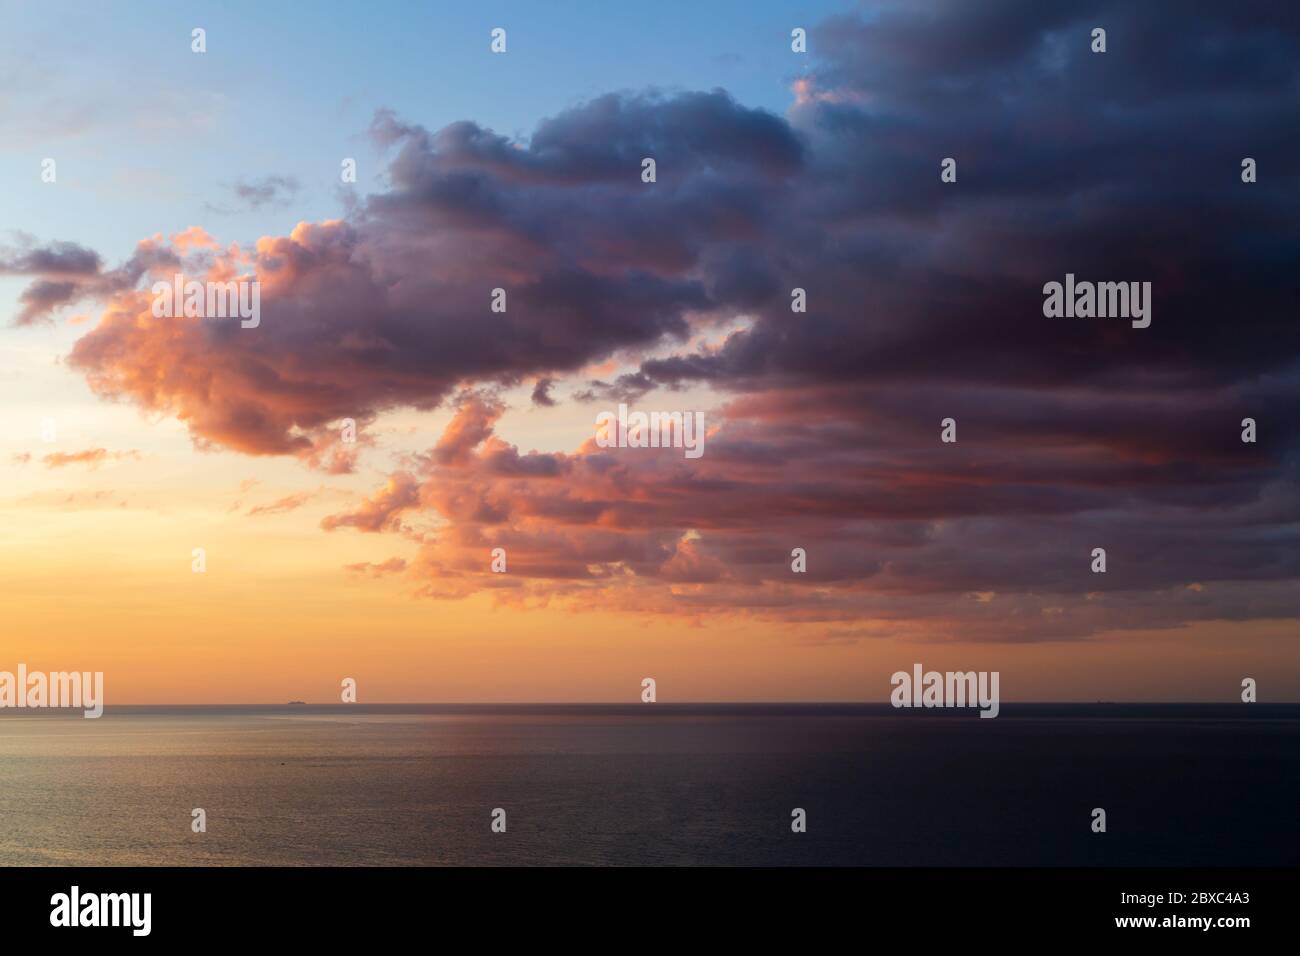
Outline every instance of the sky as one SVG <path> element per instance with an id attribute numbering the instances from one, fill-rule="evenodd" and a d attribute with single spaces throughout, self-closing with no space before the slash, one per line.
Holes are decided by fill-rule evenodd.
<path id="1" fill-rule="evenodd" d="M 1297 322 L 1300 33 L 1272 4 L 782 3 L 347 4 L 42 4 L 0 1 L 0 404 L 8 424 L 0 441 L 0 669 L 103 670 L 110 704 L 331 701 L 351 676 L 363 701 L 636 701 L 650 676 L 661 700 L 887 700 L 895 670 L 1000 670 L 1003 700 L 1238 700 L 1243 677 L 1257 680 L 1261 700 L 1300 701 L 1299 327 Z M 261 321 L 154 316 L 152 283 L 179 273 L 197 281 L 257 278 Z M 1044 315 L 1044 283 L 1081 280 L 1151 282 L 1151 322 Z M 595 422 L 617 407 L 703 415 L 705 450 L 600 447 Z"/>

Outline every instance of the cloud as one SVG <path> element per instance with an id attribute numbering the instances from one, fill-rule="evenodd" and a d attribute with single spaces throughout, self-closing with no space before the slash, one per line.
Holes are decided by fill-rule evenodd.
<path id="1" fill-rule="evenodd" d="M 180 257 L 163 242 L 161 234 L 139 242 L 133 256 L 116 269 L 105 270 L 99 254 L 69 242 L 54 242 L 41 246 L 26 236 L 22 248 L 0 250 L 0 274 L 37 276 L 20 295 L 22 307 L 14 318 L 14 325 L 25 326 L 50 322 L 58 309 L 86 299 L 113 303 L 120 297 L 138 297 L 143 295 L 135 289 L 140 280 L 152 271 L 173 270 L 180 265 Z"/>
<path id="2" fill-rule="evenodd" d="M 270 504 L 252 507 L 247 513 L 248 516 L 279 514 L 296 510 L 316 496 L 316 492 L 300 492 L 283 497 Z"/>
<path id="3" fill-rule="evenodd" d="M 108 302 L 97 326 L 77 342 L 69 359 L 99 394 L 183 419 L 199 445 L 219 445 L 248 453 L 317 456 L 334 423 L 348 416 L 363 424 L 388 408 L 434 408 L 468 382 L 510 385 L 524 378 L 573 372 L 624 349 L 687 339 L 691 316 L 727 309 L 698 274 L 699 258 L 713 243 L 760 232 L 765 194 L 797 171 L 804 155 L 799 140 L 780 119 L 715 92 L 672 97 L 607 96 L 542 125 L 526 150 L 472 124 L 456 124 L 435 134 L 379 116 L 373 131 L 392 151 L 390 191 L 369 197 L 349 219 L 300 224 L 287 236 L 260 238 L 252 250 L 197 251 L 157 236 L 143 243 L 131 261 L 60 292 L 58 302 L 97 295 Z M 252 335 L 235 322 L 158 320 L 149 315 L 150 296 L 135 283 L 170 278 L 179 268 L 199 278 L 255 275 L 261 285 L 262 326 Z M 655 149 L 674 180 L 656 199 L 639 179 L 638 164 L 615 177 L 616 161 Z M 490 290 L 509 287 L 507 312 L 490 311 Z M 56 305 L 47 295 L 22 321 L 50 315 Z M 601 125 L 612 121 L 628 140 L 610 143 Z"/>
<path id="4" fill-rule="evenodd" d="M 890 442 L 856 441 L 834 420 L 770 432 L 763 419 L 736 407 L 709 441 L 709 454 L 688 464 L 676 449 L 600 449 L 590 440 L 572 454 L 522 453 L 490 432 L 501 409 L 488 400 L 467 399 L 417 473 L 400 472 L 360 508 L 327 518 L 322 526 L 376 532 L 402 530 L 404 518 L 428 512 L 440 519 L 439 531 L 426 537 L 410 569 L 422 594 L 457 598 L 488 589 L 514 601 L 562 599 L 579 607 L 691 614 L 736 613 L 803 624 L 831 622 L 864 636 L 884 632 L 926 639 L 1027 640 L 1080 638 L 1106 629 L 1175 627 L 1190 620 L 1293 614 L 1300 553 L 1291 534 L 1278 535 L 1277 520 L 1295 521 L 1285 486 L 1274 485 L 1266 502 L 1220 485 L 1200 499 L 1174 496 L 1154 481 L 1140 504 L 1146 520 L 1136 525 L 1128 509 L 1116 506 L 1106 481 L 1137 465 L 1118 461 L 1113 470 L 1055 482 L 1038 471 L 1052 456 L 1025 459 L 1008 441 L 1003 458 L 938 444 L 936 428 L 909 436 L 900 428 Z M 1100 541 L 1110 549 L 1110 571 L 1105 576 L 1090 573 L 1091 549 Z M 1210 565 L 1215 568 L 1217 594 L 1185 587 Z M 492 574 L 487 557 L 496 546 L 507 549 L 509 575 Z M 792 548 L 806 548 L 808 573 L 790 573 Z"/>
<path id="5" fill-rule="evenodd" d="M 406 569 L 408 563 L 402 558 L 392 558 L 380 563 L 361 562 L 345 565 L 345 570 L 373 578 L 378 578 L 393 574 L 399 573 Z"/>
<path id="6" fill-rule="evenodd" d="M 30 237 L 24 237 L 26 241 L 19 247 L 0 247 L 0 275 L 80 276 L 97 274 L 102 267 L 102 262 L 97 252 L 71 242 L 54 242 L 42 247 L 33 245 Z"/>
<path id="7" fill-rule="evenodd" d="M 397 473 L 389 478 L 384 488 L 363 502 L 357 510 L 351 513 L 329 516 L 321 520 L 321 527 L 330 531 L 344 527 L 350 527 L 369 532 L 400 529 L 402 513 L 415 507 L 418 502 L 418 488 L 412 477 L 404 473 Z"/>
<path id="8" fill-rule="evenodd" d="M 534 405 L 545 407 L 554 407 L 557 403 L 550 393 L 554 385 L 554 380 L 548 377 L 538 379 L 534 386 L 531 396 L 531 400 Z"/>
<path id="9" fill-rule="evenodd" d="M 52 469 L 78 464 L 84 464 L 89 466 L 91 470 L 97 469 L 102 463 L 111 460 L 140 459 L 139 452 L 133 450 L 122 452 L 109 452 L 103 448 L 94 448 L 70 453 L 55 452 L 45 455 L 42 459 L 47 468 Z"/>
<path id="10" fill-rule="evenodd" d="M 207 209 L 217 213 L 228 214 L 240 211 L 255 211 L 267 206 L 282 208 L 289 207 L 299 190 L 300 184 L 296 177 L 283 175 L 269 175 L 258 179 L 239 179 L 229 186 L 229 190 L 236 203 L 232 206 L 228 205 L 207 203 Z"/>
<path id="11" fill-rule="evenodd" d="M 632 403 L 658 387 L 657 383 L 642 372 L 621 374 L 613 383 L 597 380 L 589 381 L 587 387 L 573 394 L 574 400 L 584 404 L 596 401 Z"/>
<path id="12" fill-rule="evenodd" d="M 812 30 L 808 62 L 785 117 L 745 107 L 723 91 L 603 95 L 541 122 L 524 143 L 463 120 L 433 131 L 380 110 L 368 133 L 388 159 L 387 185 L 334 219 L 226 249 L 152 237 L 118 268 L 50 245 L 45 262 L 80 263 L 79 270 L 30 269 L 28 252 L 4 260 L 32 279 L 18 321 L 38 322 L 77 297 L 100 300 L 104 311 L 68 357 L 99 395 L 184 421 L 198 446 L 298 458 L 314 469 L 354 471 L 357 449 L 340 441 L 344 418 L 364 429 L 393 408 L 455 410 L 439 442 L 392 471 L 363 503 L 322 520 L 324 530 L 410 534 L 420 547 L 403 571 L 423 594 L 452 598 L 489 590 L 504 601 L 566 601 L 580 607 L 768 617 L 847 640 L 888 634 L 919 639 L 1067 640 L 1115 629 L 1296 616 L 1300 556 L 1300 326 L 1295 322 L 1300 156 L 1300 32 L 1273 5 L 1191 6 L 1174 20 L 1156 6 L 1114 2 L 973 4 L 924 0 L 829 19 Z M 672 403 L 709 394 L 707 454 L 692 463 L 670 448 L 523 452 L 497 435 L 507 390 L 531 382 L 538 406 L 563 381 L 578 402 Z M 262 287 L 262 322 L 153 320 L 140 284 L 180 267 L 196 277 L 255 275 Z M 1069 273 L 1084 279 L 1153 283 L 1152 325 L 1042 316 L 1042 286 Z M 491 574 L 487 555 L 498 545 L 509 552 L 509 574 Z M 1089 32 L 1104 22 L 1112 52 L 1092 55 Z M 1241 157 L 1259 161 L 1259 183 L 1240 182 Z M 1089 553 L 1107 547 L 1108 574 L 1089 572 Z M 793 547 L 808 549 L 807 574 L 789 572 Z M 1242 418 L 1259 421 L 1260 441 L 1240 442 Z M 958 443 L 939 442 L 940 420 L 956 419 Z M 943 158 L 957 159 L 957 183 L 940 181 Z M 640 181 L 642 158 L 656 159 L 657 182 Z M 793 289 L 806 290 L 807 312 L 791 312 Z M 495 288 L 507 291 L 506 312 L 490 309 Z"/>

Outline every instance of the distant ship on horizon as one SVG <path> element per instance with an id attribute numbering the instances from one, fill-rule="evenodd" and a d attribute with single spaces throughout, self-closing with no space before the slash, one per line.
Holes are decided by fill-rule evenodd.
<path id="1" fill-rule="evenodd" d="M 299 700 L 292 700 L 288 702 L 288 705 L 305 705 L 305 701 Z"/>

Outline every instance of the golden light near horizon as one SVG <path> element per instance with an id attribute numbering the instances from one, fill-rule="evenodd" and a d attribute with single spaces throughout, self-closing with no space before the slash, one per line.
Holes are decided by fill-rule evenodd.
<path id="1" fill-rule="evenodd" d="M 792 68 L 728 56 L 700 37 L 671 37 L 644 11 L 640 31 L 693 51 L 648 85 L 632 48 L 599 45 L 558 73 L 537 68 L 554 24 L 519 12 L 524 45 L 451 43 L 444 62 L 476 82 L 417 97 L 407 58 L 362 56 L 348 37 L 314 29 L 301 38 L 303 62 L 368 64 L 381 81 L 359 94 L 350 68 L 288 87 L 252 54 L 195 38 L 173 50 L 174 23 L 121 24 L 94 10 L 79 15 L 108 38 L 43 80 L 47 100 L 9 104 L 2 217 L 16 231 L 0 240 L 0 306 L 12 319 L 0 348 L 1 449 L 0 660 L 105 671 L 120 702 L 327 700 L 353 674 L 369 700 L 624 700 L 653 669 L 664 700 L 888 700 L 888 675 L 922 662 L 949 671 L 1000 669 L 1007 700 L 1233 700 L 1248 677 L 1276 700 L 1300 699 L 1295 579 L 1294 366 L 1286 284 L 1250 248 L 1289 248 L 1268 210 L 1290 200 L 1262 157 L 1251 116 L 1207 101 L 1205 124 L 1241 148 L 1230 164 L 1199 140 L 1174 170 L 1118 117 L 1095 73 L 1133 67 L 1146 129 L 1172 121 L 1154 106 L 1166 88 L 1076 23 L 1043 26 L 1009 64 L 1041 85 L 1092 93 L 1067 129 L 1052 103 L 934 85 L 946 66 L 903 10 L 858 17 L 809 9 L 807 25 L 717 24 Z M 213 38 L 245 33 L 255 47 L 303 32 L 290 11 L 213 13 Z M 6 53 L 32 71 L 60 21 L 16 10 Z M 1217 249 L 1189 248 L 1176 210 L 1191 195 L 1219 213 Z M 1079 208 L 1078 195 L 1119 196 L 1159 181 L 1150 219 L 1121 202 Z M 1254 88 L 1241 94 L 1285 115 L 1283 94 Z M 384 35 L 410 35 L 402 15 L 375 14 Z M 448 37 L 484 31 L 446 11 Z M 1225 312 L 1241 315 L 1247 332 L 1225 339 Z M 980 116 L 1009 133 L 995 151 Z M 877 132 L 912 129 L 910 143 Z"/>

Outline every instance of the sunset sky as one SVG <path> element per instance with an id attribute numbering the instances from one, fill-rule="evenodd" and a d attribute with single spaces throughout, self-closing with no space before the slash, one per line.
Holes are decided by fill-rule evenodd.
<path id="1" fill-rule="evenodd" d="M 361 701 L 630 701 L 653 676 L 660 700 L 887 700 L 896 669 L 1000 670 L 1003 700 L 1236 700 L 1248 675 L 1265 701 L 1300 701 L 1300 33 L 1278 4 L 1239 2 L 1169 19 L 1132 2 L 707 3 L 421 4 L 184 4 L 9 3 L 0 4 L 0 407 L 0 669 L 104 670 L 108 703 L 336 701 L 341 678 L 356 678 Z M 256 274 L 262 320 L 153 318 L 150 285 L 177 272 L 201 280 Z M 597 448 L 595 417 L 623 402 L 643 411 L 704 411 L 706 450 Z M 1152 323 L 1043 316 L 1042 286 L 1065 278 L 1153 283 Z M 1241 182 L 1242 157 L 1258 161 L 1259 182 Z M 489 51 L 492 28 L 507 29 L 507 53 Z M 506 548 L 508 573 L 490 571 L 492 548 Z M 1095 26 L 1107 28 L 1107 53 L 1088 49 Z M 808 30 L 808 53 L 790 51 L 794 27 Z M 1258 442 L 1241 442 L 1242 418 L 1257 419 Z M 791 549 L 807 549 L 807 573 L 791 572 Z M 958 160 L 957 182 L 939 181 L 944 157 Z M 192 28 L 206 29 L 207 53 L 190 52 Z M 807 313 L 791 312 L 791 289 L 807 290 Z M 495 287 L 509 292 L 504 315 L 488 308 Z M 339 181 L 344 158 L 357 160 L 357 183 Z M 657 160 L 657 182 L 641 182 L 642 158 Z M 957 420 L 957 443 L 939 441 L 946 417 Z M 1107 549 L 1106 574 L 1089 570 L 1096 547 Z M 346 418 L 359 423 L 356 444 L 340 442 Z M 190 571 L 195 547 L 206 549 L 207 573 Z"/>

